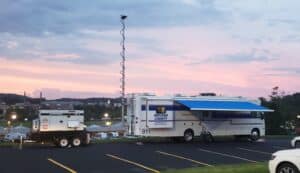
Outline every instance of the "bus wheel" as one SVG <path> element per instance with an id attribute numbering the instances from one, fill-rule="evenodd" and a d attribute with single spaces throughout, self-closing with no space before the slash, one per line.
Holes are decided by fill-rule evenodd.
<path id="1" fill-rule="evenodd" d="M 260 138 L 260 134 L 258 129 L 253 129 L 251 132 L 250 138 L 252 141 L 256 141 Z"/>
<path id="2" fill-rule="evenodd" d="M 69 140 L 65 138 L 61 138 L 59 141 L 59 145 L 62 149 L 63 148 L 67 147 L 69 143 L 68 141 Z"/>
<path id="3" fill-rule="evenodd" d="M 184 141 L 187 142 L 191 142 L 193 140 L 194 136 L 193 130 L 189 129 L 187 129 L 186 131 L 185 129 L 184 136 Z"/>

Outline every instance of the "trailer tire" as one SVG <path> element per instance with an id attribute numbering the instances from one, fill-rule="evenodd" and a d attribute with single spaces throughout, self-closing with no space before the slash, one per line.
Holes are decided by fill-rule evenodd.
<path id="1" fill-rule="evenodd" d="M 260 133 L 258 129 L 257 128 L 253 128 L 255 129 L 252 129 L 250 137 L 251 141 L 257 141 L 260 137 Z"/>
<path id="2" fill-rule="evenodd" d="M 185 129 L 184 136 L 184 141 L 187 142 L 191 142 L 194 138 L 194 133 L 192 129 L 187 129 L 186 131 Z"/>
<path id="3" fill-rule="evenodd" d="M 72 139 L 72 146 L 75 147 L 79 147 L 80 146 L 82 142 L 81 138 L 77 137 L 76 137 Z"/>
<path id="4" fill-rule="evenodd" d="M 69 142 L 67 138 L 60 138 L 59 141 L 59 146 L 62 148 L 64 148 L 68 146 Z"/>

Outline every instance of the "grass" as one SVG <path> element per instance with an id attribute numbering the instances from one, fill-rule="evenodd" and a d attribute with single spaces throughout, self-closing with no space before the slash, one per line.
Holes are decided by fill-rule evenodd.
<path id="1" fill-rule="evenodd" d="M 258 163 L 254 164 L 245 164 L 229 165 L 225 165 L 213 167 L 199 167 L 195 168 L 179 169 L 170 169 L 166 171 L 162 172 L 163 173 L 267 173 L 269 172 L 268 169 L 267 163 Z"/>
<path id="2" fill-rule="evenodd" d="M 0 147 L 7 147 L 18 146 L 19 144 L 18 143 L 8 142 L 0 142 Z"/>

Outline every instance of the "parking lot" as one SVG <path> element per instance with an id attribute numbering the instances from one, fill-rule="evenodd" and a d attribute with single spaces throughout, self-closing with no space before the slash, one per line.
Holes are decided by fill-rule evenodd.
<path id="1" fill-rule="evenodd" d="M 51 146 L 43 145 L 23 146 L 22 150 L 17 147 L 0 147 L 0 173 L 25 172 L 47 172 L 51 173 L 68 172 L 80 172 L 99 173 L 103 172 L 110 173 L 123 173 L 128 172 L 134 173 L 153 172 L 157 173 L 169 169 L 196 167 L 214 166 L 224 164 L 252 163 L 268 161 L 272 153 L 278 150 L 290 148 L 289 143 L 290 139 L 267 139 L 259 142 L 237 141 L 218 141 L 208 144 L 202 142 L 184 143 L 159 142 L 137 143 L 115 143 L 93 144 L 86 147 L 61 149 Z"/>

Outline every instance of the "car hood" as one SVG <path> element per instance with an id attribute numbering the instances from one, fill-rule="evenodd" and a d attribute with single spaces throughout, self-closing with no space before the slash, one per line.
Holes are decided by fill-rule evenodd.
<path id="1" fill-rule="evenodd" d="M 281 150 L 274 153 L 272 154 L 275 155 L 283 155 L 296 156 L 300 156 L 300 149 L 296 148 L 298 149 L 293 149 Z"/>

